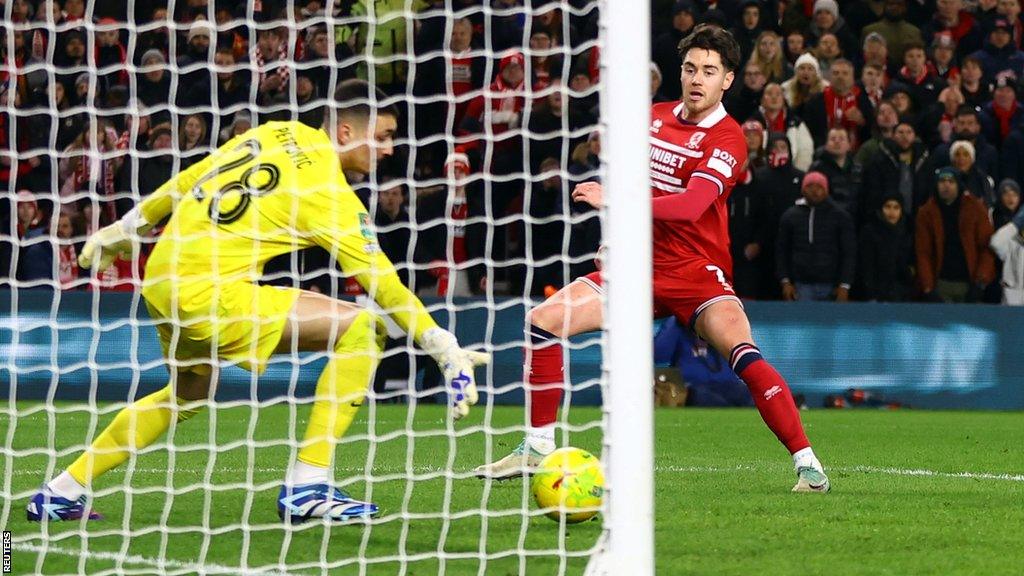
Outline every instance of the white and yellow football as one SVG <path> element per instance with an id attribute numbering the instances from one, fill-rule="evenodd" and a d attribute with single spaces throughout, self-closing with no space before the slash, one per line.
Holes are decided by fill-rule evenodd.
<path id="1" fill-rule="evenodd" d="M 531 486 L 534 497 L 539 507 L 545 510 L 548 517 L 559 522 L 564 513 L 566 523 L 577 523 L 585 521 L 595 516 L 602 504 L 604 491 L 604 478 L 600 460 L 588 452 L 579 448 L 567 447 L 555 451 L 544 458 L 533 477 Z"/>

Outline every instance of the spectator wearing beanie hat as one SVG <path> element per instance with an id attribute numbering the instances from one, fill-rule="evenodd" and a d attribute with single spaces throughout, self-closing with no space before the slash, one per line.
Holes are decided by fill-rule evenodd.
<path id="1" fill-rule="evenodd" d="M 1020 306 L 1024 305 L 1024 237 L 1021 232 L 1024 228 L 1024 211 L 1020 211 L 1013 220 L 1000 228 L 993 234 L 990 243 L 992 249 L 1003 263 L 1000 284 L 1002 288 L 1001 303 L 1005 305 Z"/>
<path id="2" fill-rule="evenodd" d="M 810 46 L 816 46 L 823 35 L 831 33 L 835 35 L 844 54 L 849 55 L 856 53 L 859 47 L 858 40 L 850 30 L 848 25 L 840 14 L 838 3 L 834 0 L 817 0 L 813 6 L 813 18 L 807 29 L 809 33 L 809 42 Z"/>
<path id="3" fill-rule="evenodd" d="M 996 229 L 1009 222 L 1020 210 L 1022 199 L 1022 193 L 1019 184 L 1014 180 L 1010 178 L 1004 178 L 998 185 L 996 189 L 996 205 L 990 209 L 990 219 Z"/>
<path id="4" fill-rule="evenodd" d="M 212 40 L 215 36 L 213 25 L 204 18 L 198 18 L 192 22 L 189 29 L 185 53 L 176 59 L 179 70 L 179 83 L 183 86 L 190 86 L 201 82 L 210 84 L 210 64 L 212 60 Z"/>
<path id="5" fill-rule="evenodd" d="M 965 56 L 981 48 L 983 43 L 983 36 L 980 28 L 976 22 L 973 14 L 963 10 L 963 0 L 937 0 L 934 16 L 921 27 L 922 37 L 926 44 L 931 44 L 936 36 L 940 34 L 946 34 L 951 38 L 959 56 Z"/>
<path id="6" fill-rule="evenodd" d="M 901 302 L 910 300 L 914 290 L 914 259 L 913 234 L 908 225 L 906 216 L 903 211 L 901 199 L 893 194 L 882 198 L 882 204 L 870 215 L 859 236 L 857 282 L 859 297 L 869 301 L 890 302 Z"/>
<path id="7" fill-rule="evenodd" d="M 140 70 L 136 74 L 137 96 L 147 115 L 154 112 L 153 108 L 164 108 L 157 119 L 157 123 L 170 119 L 164 107 L 167 103 L 171 90 L 171 75 L 167 70 L 167 62 L 162 52 L 157 49 L 150 49 L 144 53 L 140 62 Z M 188 86 L 179 83 L 179 90 L 184 91 Z"/>
<path id="8" fill-rule="evenodd" d="M 937 182 L 933 195 L 920 209 L 915 222 L 915 246 L 919 286 L 926 300 L 936 302 L 976 302 L 981 298 L 985 288 L 995 277 L 994 256 L 989 246 L 993 230 L 987 211 L 981 200 L 963 192 L 960 188 L 955 170 L 951 166 L 938 169 L 935 177 Z"/>
<path id="9" fill-rule="evenodd" d="M 1014 220 L 1021 212 L 1021 190 L 1016 181 L 1005 177 L 996 188 L 996 205 L 989 210 L 989 217 L 997 234 L 1002 227 Z M 1003 298 L 1003 289 L 999 282 L 993 282 L 987 288 L 985 294 L 985 301 L 989 303 L 999 303 Z M 991 244 L 997 255 L 996 264 L 996 279 L 1002 278 L 1004 274 L 1006 258 L 996 250 L 994 234 Z"/>
<path id="10" fill-rule="evenodd" d="M 1007 179 L 1000 183 L 1000 189 L 1005 191 L 1000 195 L 1015 195 L 1017 204 L 1015 212 L 1008 215 L 1005 223 L 997 224 L 995 232 L 990 241 L 990 245 L 1000 262 L 1001 272 L 998 276 L 1001 280 L 1001 300 L 1002 304 L 1019 306 L 1024 305 L 1024 210 L 1019 209 L 1021 194 L 1020 187 L 1015 181 Z"/>
<path id="11" fill-rule="evenodd" d="M 960 70 L 956 63 L 956 51 L 957 45 L 948 32 L 941 32 L 934 35 L 931 43 L 932 53 L 931 64 L 934 69 L 934 74 L 948 83 L 957 81 L 960 76 Z"/>
<path id="12" fill-rule="evenodd" d="M 787 105 L 797 114 L 802 114 L 803 105 L 814 96 L 821 93 L 829 83 L 822 78 L 820 66 L 816 58 L 809 53 L 804 53 L 795 62 L 795 75 L 781 84 L 784 92 Z"/>
<path id="13" fill-rule="evenodd" d="M 856 269 L 856 238 L 852 218 L 829 197 L 829 182 L 824 174 L 812 171 L 805 175 L 801 184 L 802 199 L 784 213 L 780 222 L 776 246 L 776 274 L 781 284 L 784 300 L 819 301 L 835 300 L 843 303 L 848 300 Z"/>
<path id="14" fill-rule="evenodd" d="M 995 205 L 994 180 L 977 166 L 976 159 L 976 151 L 974 146 L 971 142 L 964 140 L 959 140 L 952 143 L 950 147 L 950 159 L 951 165 L 956 171 L 960 189 L 980 199 L 989 207 Z"/>
<path id="15" fill-rule="evenodd" d="M 1013 41 L 1014 26 L 1005 18 L 998 18 L 994 20 L 983 48 L 971 53 L 981 64 L 985 80 L 994 83 L 1006 72 L 1010 72 L 1017 78 L 1024 77 L 1024 52 L 1021 52 Z"/>

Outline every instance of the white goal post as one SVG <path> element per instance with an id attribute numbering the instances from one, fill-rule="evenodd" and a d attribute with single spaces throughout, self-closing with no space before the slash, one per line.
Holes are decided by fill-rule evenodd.
<path id="1" fill-rule="evenodd" d="M 651 266 L 651 205 L 649 198 L 648 156 L 648 128 L 651 97 L 649 87 L 650 12 L 647 3 L 607 0 L 602 11 L 603 68 L 602 118 L 605 130 L 603 144 L 607 212 L 604 239 L 609 248 L 606 262 L 607 284 L 604 360 L 609 379 L 603 403 L 607 422 L 604 439 L 604 454 L 609 478 L 606 522 L 607 574 L 654 574 L 654 512 L 653 403 L 649 387 L 653 381 Z"/>

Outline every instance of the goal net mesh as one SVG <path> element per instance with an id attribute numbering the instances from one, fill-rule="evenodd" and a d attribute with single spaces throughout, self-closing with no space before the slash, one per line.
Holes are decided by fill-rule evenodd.
<path id="1" fill-rule="evenodd" d="M 7 399 L 0 409 L 4 501 L 0 523 L 12 532 L 14 573 L 165 574 L 579 574 L 600 545 L 601 521 L 572 525 L 550 521 L 533 501 L 529 481 L 477 480 L 472 469 L 515 450 L 531 420 L 523 376 L 525 313 L 574 278 L 596 270 L 601 214 L 569 197 L 575 183 L 600 179 L 600 26 L 597 0 L 396 0 L 317 2 L 65 2 L 15 0 L 4 4 L 0 49 L 0 274 L 0 387 Z M 493 363 L 477 373 L 482 398 L 465 421 L 450 422 L 443 379 L 432 361 L 393 325 L 372 386 L 354 424 L 338 443 L 333 473 L 335 485 L 381 507 L 380 517 L 359 525 L 284 524 L 277 519 L 276 496 L 302 439 L 316 381 L 329 352 L 277 355 L 262 375 L 222 361 L 214 398 L 202 411 L 94 482 L 88 496 L 104 520 L 26 524 L 25 504 L 41 485 L 68 467 L 125 405 L 167 385 L 167 364 L 140 290 L 158 229 L 101 275 L 76 266 L 87 235 L 120 217 L 163 183 L 247 129 L 274 121 L 296 121 L 319 128 L 337 84 L 358 77 L 381 89 L 401 112 L 394 154 L 375 163 L 367 177 L 346 174 L 366 206 L 381 248 L 438 321 L 468 347 L 493 352 Z M 566 383 L 555 441 L 601 454 L 604 414 L 600 411 L 602 334 L 592 333 L 566 342 Z M 373 305 L 327 250 L 307 248 L 269 262 L 262 281 Z"/>

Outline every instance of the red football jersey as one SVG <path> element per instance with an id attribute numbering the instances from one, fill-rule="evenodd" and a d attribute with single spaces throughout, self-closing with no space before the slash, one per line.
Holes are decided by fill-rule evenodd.
<path id="1" fill-rule="evenodd" d="M 653 221 L 653 269 L 656 274 L 671 274 L 683 261 L 704 260 L 722 269 L 731 279 L 732 263 L 729 248 L 727 199 L 739 177 L 747 158 L 746 143 L 740 127 L 721 105 L 703 120 L 695 124 L 679 119 L 684 107 L 682 102 L 669 102 L 652 105 L 650 132 L 650 162 L 651 192 L 653 197 L 683 193 L 692 178 L 703 178 L 715 184 L 719 190 L 719 196 L 697 221 L 689 222 Z"/>

